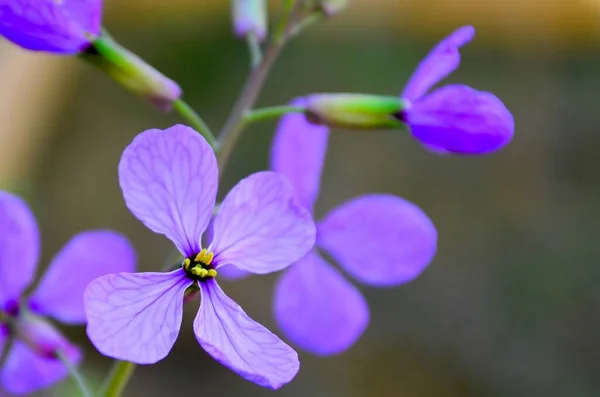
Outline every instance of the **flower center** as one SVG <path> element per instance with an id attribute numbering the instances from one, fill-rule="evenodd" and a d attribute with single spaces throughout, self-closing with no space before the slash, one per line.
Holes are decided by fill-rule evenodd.
<path id="1" fill-rule="evenodd" d="M 203 249 L 197 255 L 186 258 L 180 264 L 190 278 L 197 281 L 203 281 L 217 276 L 217 272 L 211 264 L 214 257 L 214 252 Z"/>

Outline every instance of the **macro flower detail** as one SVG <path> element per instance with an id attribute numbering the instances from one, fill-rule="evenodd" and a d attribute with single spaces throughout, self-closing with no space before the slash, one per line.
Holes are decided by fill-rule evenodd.
<path id="1" fill-rule="evenodd" d="M 423 272 L 435 255 L 437 244 L 437 230 L 420 208 L 404 199 L 387 194 L 369 194 L 352 199 L 329 212 L 317 225 L 318 232 L 316 246 L 330 255 L 349 276 L 366 285 L 382 287 L 396 286 L 411 281 Z M 342 274 L 328 263 L 315 249 L 298 261 L 280 277 L 275 291 L 274 306 L 275 317 L 287 336 L 300 347 L 318 355 L 328 355 L 340 353 L 352 346 L 365 330 L 369 321 L 369 309 L 363 296 Z M 319 193 L 322 168 L 327 148 L 328 128 L 309 124 L 302 115 L 292 114 L 283 118 L 278 127 L 271 153 L 272 169 L 286 175 L 295 187 L 297 196 L 306 207 L 312 210 Z M 301 106 L 304 100 L 298 98 L 293 104 Z"/>
<path id="2" fill-rule="evenodd" d="M 296 201 L 292 187 L 284 176 L 270 171 L 255 173 L 239 182 L 225 197 L 211 225 L 211 238 L 206 247 L 202 247 L 202 237 L 210 223 L 217 192 L 218 172 L 216 158 L 209 144 L 191 128 L 179 125 L 164 130 L 149 130 L 139 134 L 124 151 L 119 167 L 119 178 L 126 204 L 133 214 L 150 229 L 169 238 L 177 247 L 184 258 L 174 271 L 163 273 L 123 273 L 104 276 L 92 282 L 85 291 L 85 305 L 88 322 L 87 330 L 89 338 L 99 351 L 108 356 L 141 364 L 152 364 L 166 357 L 174 344 L 181 326 L 184 298 L 198 292 L 202 303 L 194 322 L 194 331 L 199 344 L 218 361 L 252 382 L 275 389 L 290 381 L 297 373 L 299 364 L 296 352 L 265 328 L 251 319 L 241 308 L 222 291 L 216 281 L 221 267 L 229 264 L 253 273 L 263 274 L 283 269 L 306 254 L 314 244 L 316 230 L 310 213 Z"/>
<path id="3" fill-rule="evenodd" d="M 434 151 L 464 154 L 484 154 L 498 150 L 510 142 L 514 133 L 514 120 L 512 115 L 499 98 L 489 92 L 479 91 L 465 85 L 447 85 L 427 94 L 431 88 L 455 70 L 460 64 L 459 48 L 471 41 L 476 30 L 471 26 L 465 26 L 458 29 L 435 46 L 417 68 L 408 82 L 402 94 L 402 99 L 407 102 L 407 109 L 397 115 L 410 126 L 412 135 Z"/>
<path id="4" fill-rule="evenodd" d="M 24 48 L 35 51 L 44 51 L 59 54 L 73 54 L 85 50 L 89 45 L 92 39 L 100 34 L 101 26 L 102 0 L 7 0 L 0 3 L 0 34 L 14 43 Z"/>
<path id="5" fill-rule="evenodd" d="M 18 197 L 6 192 L 0 192 L 0 356 L 5 346 L 11 341 L 4 363 L 0 369 L 1 384 L 4 389 L 15 394 L 29 393 L 49 386 L 66 377 L 67 371 L 64 364 L 57 359 L 58 351 L 75 365 L 81 360 L 81 352 L 65 338 L 45 317 L 50 317 L 67 324 L 81 324 L 85 322 L 85 314 L 83 308 L 83 291 L 90 281 L 104 274 L 134 269 L 135 254 L 124 237 L 114 232 L 101 230 L 83 232 L 73 237 L 54 258 L 38 285 L 30 295 L 24 295 L 24 291 L 31 283 L 34 277 L 39 254 L 39 235 L 35 219 L 26 204 Z"/>

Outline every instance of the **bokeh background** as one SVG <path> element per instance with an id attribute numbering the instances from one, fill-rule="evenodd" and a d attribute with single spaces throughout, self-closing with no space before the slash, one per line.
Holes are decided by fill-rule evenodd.
<path id="1" fill-rule="evenodd" d="M 439 39 L 462 24 L 472 24 L 479 30 L 475 41 L 463 49 L 463 64 L 447 81 L 461 82 L 496 93 L 515 114 L 516 136 L 509 147 L 491 156 L 470 158 L 440 156 L 427 152 L 408 136 L 392 132 L 363 133 L 339 132 L 332 134 L 317 213 L 321 215 L 349 198 L 368 192 L 394 193 L 417 203 L 431 216 L 439 231 L 439 252 L 433 263 L 418 280 L 398 288 L 382 289 L 363 288 L 372 310 L 370 329 L 347 354 L 323 359 L 301 352 L 302 368 L 297 378 L 278 392 L 280 396 L 532 397 L 547 396 L 591 397 L 600 395 L 600 182 L 599 175 L 600 5 L 593 0 L 353 0 L 345 13 L 314 28 L 290 44 L 276 66 L 259 101 L 260 105 L 279 105 L 298 95 L 321 91 L 339 91 L 398 94 L 416 64 Z M 5 42 L 0 43 L 0 169 L 2 187 L 20 192 L 34 208 L 43 234 L 43 264 L 77 231 L 95 228 L 114 228 L 128 235 L 138 251 L 140 270 L 157 269 L 171 249 L 170 242 L 146 229 L 126 210 L 117 181 L 117 165 L 123 148 L 143 129 L 167 127 L 181 121 L 176 115 L 161 114 L 80 60 L 27 53 Z M 108 1 L 104 23 L 119 41 L 183 85 L 185 97 L 215 129 L 221 125 L 245 77 L 248 62 L 245 44 L 232 38 L 227 0 Z M 187 307 L 180 339 L 169 357 L 155 366 L 139 367 L 126 396 L 266 396 L 274 394 L 245 381 L 211 359 L 195 342 L 191 325 L 196 307 Z M 252 171 L 265 169 L 275 123 L 262 123 L 249 129 L 237 147 L 221 187 L 221 193 Z M 272 287 L 277 275 L 226 283 L 223 288 L 253 317 L 278 333 L 271 314 Z M 65 332 L 88 349 L 83 371 L 97 382 L 111 363 L 90 348 L 83 328 L 64 328 Z M 44 396 L 74 395 L 68 380 Z"/>

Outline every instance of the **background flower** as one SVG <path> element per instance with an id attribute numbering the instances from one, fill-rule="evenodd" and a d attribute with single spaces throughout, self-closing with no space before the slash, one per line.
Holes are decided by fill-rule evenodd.
<path id="1" fill-rule="evenodd" d="M 72 345 L 48 322 L 41 316 L 47 316 L 68 324 L 82 324 L 86 321 L 83 309 L 83 291 L 89 282 L 99 276 L 112 272 L 133 270 L 135 254 L 126 239 L 113 231 L 87 231 L 74 236 L 55 257 L 38 285 L 30 295 L 25 296 L 24 291 L 31 283 L 35 275 L 39 251 L 39 236 L 35 218 L 25 203 L 18 197 L 6 192 L 0 192 L 0 314 L 0 353 L 4 342 L 12 338 L 12 343 L 0 372 L 3 387 L 10 392 L 19 394 L 32 392 L 49 386 L 67 376 L 67 370 L 61 362 L 54 358 L 56 351 L 61 351 L 75 364 L 82 358 L 79 349 Z"/>

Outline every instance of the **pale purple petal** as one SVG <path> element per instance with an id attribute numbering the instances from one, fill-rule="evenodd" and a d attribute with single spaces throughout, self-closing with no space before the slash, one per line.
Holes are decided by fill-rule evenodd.
<path id="1" fill-rule="evenodd" d="M 465 85 L 448 85 L 436 90 L 418 101 L 406 112 L 406 121 L 410 125 L 413 136 L 425 144 L 453 153 L 469 155 L 485 154 L 498 150 L 510 142 L 514 133 L 514 120 L 512 115 L 500 99 L 488 92 L 478 91 Z"/>
<path id="2" fill-rule="evenodd" d="M 437 245 L 437 232 L 432 222 L 419 207 L 401 198 L 390 195 L 378 194 L 362 196 L 349 201 L 330 212 L 318 226 L 318 238 L 317 245 L 327 251 L 352 276 L 363 283 L 379 286 L 392 286 L 410 281 L 416 277 L 425 269 L 435 256 Z"/>
<path id="3" fill-rule="evenodd" d="M 9 329 L 6 325 L 2 324 L 0 324 L 0 362 L 2 359 L 6 343 L 10 334 L 10 330 Z"/>
<path id="4" fill-rule="evenodd" d="M 242 279 L 252 274 L 248 271 L 242 270 L 235 266 L 230 264 L 219 267 L 218 273 L 218 277 L 221 279 L 231 280 L 232 281 Z"/>
<path id="5" fill-rule="evenodd" d="M 216 159 L 212 149 L 203 137 L 193 129 L 182 125 L 177 125 L 165 130 L 148 130 L 138 135 L 123 153 L 119 167 L 119 178 L 126 204 L 134 215 L 153 231 L 168 236 L 185 256 L 196 254 L 200 251 L 201 236 L 207 226 L 213 211 L 217 190 L 218 169 Z"/>
<path id="6" fill-rule="evenodd" d="M 426 57 L 419 65 L 408 82 L 402 94 L 403 98 L 413 101 L 423 96 L 428 90 L 455 70 L 460 65 L 460 57 L 459 48 L 471 41 L 475 33 L 475 29 L 471 26 L 465 26 L 458 29 L 435 46 Z"/>
<path id="7" fill-rule="evenodd" d="M 271 167 L 274 171 L 284 174 L 294 186 L 298 200 L 307 208 L 312 211 L 315 202 L 319 194 L 322 170 L 326 154 L 329 131 L 328 127 L 309 123 L 303 114 L 288 114 L 281 119 L 277 128 L 271 150 Z M 298 98 L 291 102 L 291 106 L 305 106 L 305 98 Z"/>
<path id="8" fill-rule="evenodd" d="M 102 5 L 102 0 L 58 0 L 50 1 L 28 0 L 7 0 L 0 3 L 0 34 L 16 44 L 30 50 L 51 52 L 61 54 L 72 54 L 84 50 L 90 43 L 90 36 L 97 36 L 100 32 Z"/>
<path id="9" fill-rule="evenodd" d="M 315 354 L 323 356 L 337 354 L 349 349 L 363 333 L 369 323 L 369 311 L 366 301 L 360 292 L 335 269 L 322 259 L 314 250 L 286 270 L 278 282 L 275 290 L 274 307 L 275 317 L 288 338 L 303 349 Z"/>
<path id="10" fill-rule="evenodd" d="M 214 221 L 214 239 L 212 249 L 215 255 L 214 263 L 217 267 L 227 264 L 233 264 L 240 269 L 255 273 L 267 273 L 283 269 L 303 256 L 315 244 L 315 227 L 310 212 L 295 201 L 293 188 L 284 176 L 274 172 L 266 171 L 253 174 L 239 182 L 228 194 L 220 207 Z"/>
<path id="11" fill-rule="evenodd" d="M 125 272 L 135 272 L 136 254 L 126 238 L 120 234 L 107 230 L 96 230 L 83 232 L 73 237 L 55 257 L 29 300 L 30 307 L 36 312 L 47 316 L 51 316 L 62 322 L 70 324 L 85 323 L 86 319 L 84 309 L 83 298 L 84 290 L 91 281 L 106 274 Z"/>
<path id="12" fill-rule="evenodd" d="M 0 191 L 0 310 L 4 309 L 7 304 L 14 304 L 19 298 L 24 289 L 30 284 L 35 274 L 39 253 L 39 235 L 35 218 L 25 202 L 18 197 L 9 193 Z"/>
<path id="13" fill-rule="evenodd" d="M 194 322 L 194 330 L 198 341 L 204 349 L 220 363 L 230 368 L 244 378 L 261 386 L 276 389 L 291 381 L 299 370 L 299 364 L 297 353 L 267 329 L 253 320 L 232 300 L 224 293 L 215 281 L 213 280 L 201 284 L 201 306 Z"/>
<path id="14" fill-rule="evenodd" d="M 5 363 L 1 370 L 1 377 L 4 388 L 9 392 L 15 394 L 25 394 L 34 392 L 49 387 L 62 380 L 68 376 L 68 372 L 63 363 L 55 358 L 46 357 L 35 352 L 22 342 L 15 339 L 9 352 Z M 81 360 L 82 356 L 80 351 L 76 347 L 72 346 L 65 351 L 68 359 L 74 364 L 78 364 Z"/>
<path id="15" fill-rule="evenodd" d="M 183 311 L 183 299 L 185 290 L 193 283 L 181 268 L 169 273 L 124 273 L 102 276 L 91 283 L 87 288 L 84 295 L 84 301 L 87 318 L 87 334 L 94 345 L 103 355 L 140 364 L 153 364 L 167 356 L 176 340 L 181 326 Z"/>

